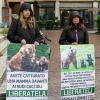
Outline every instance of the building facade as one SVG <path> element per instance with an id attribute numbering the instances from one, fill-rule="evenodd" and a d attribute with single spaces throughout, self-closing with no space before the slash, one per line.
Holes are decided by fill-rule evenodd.
<path id="1" fill-rule="evenodd" d="M 89 28 L 94 29 L 96 28 L 96 18 L 100 10 L 99 7 L 100 9 L 100 0 L 37 0 L 37 6 L 38 4 L 37 8 L 35 8 L 36 0 L 25 0 L 23 1 L 31 3 L 33 9 L 35 13 L 35 15 L 37 18 L 37 20 L 50 20 L 55 18 L 59 20 L 61 20 L 62 27 L 64 25 L 63 21 L 64 17 L 66 20 L 67 16 L 68 18 L 70 14 L 72 11 L 78 11 L 84 20 L 85 25 Z M 17 14 L 19 10 L 20 2 L 20 0 L 8 0 L 9 8 L 10 10 L 11 8 L 11 12 L 9 13 L 13 14 Z"/>
<path id="2" fill-rule="evenodd" d="M 2 0 L 0 0 L 0 23 L 2 23 L 2 8 L 4 5 L 4 1 Z"/>
<path id="3" fill-rule="evenodd" d="M 11 13 L 9 13 L 10 9 L 8 6 L 8 1 L 6 0 L 0 0 L 0 28 L 2 23 L 2 26 L 4 24 L 8 25 L 6 24 L 10 23 L 10 18 L 9 20 L 10 16 L 9 14 Z"/>

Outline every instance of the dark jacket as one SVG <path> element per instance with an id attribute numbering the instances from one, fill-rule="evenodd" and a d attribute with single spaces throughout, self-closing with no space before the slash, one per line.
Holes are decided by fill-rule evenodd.
<path id="1" fill-rule="evenodd" d="M 18 23 L 19 21 L 19 19 L 14 19 L 12 22 L 7 35 L 7 39 L 11 42 L 16 43 L 21 43 L 21 40 L 24 39 L 26 40 L 26 43 L 31 44 L 33 44 L 35 40 L 36 41 L 40 43 L 44 43 L 44 41 L 41 35 L 40 34 L 38 27 L 34 28 L 36 29 L 32 28 L 31 30 L 28 26 L 26 29 L 20 27 Z"/>
<path id="2" fill-rule="evenodd" d="M 85 29 L 78 29 L 80 28 L 74 29 L 69 28 L 69 26 L 67 26 L 63 31 L 60 38 L 59 43 L 60 44 L 72 44 L 73 42 L 77 42 L 79 44 L 88 44 L 89 42 L 88 33 L 85 27 L 83 28 Z"/>

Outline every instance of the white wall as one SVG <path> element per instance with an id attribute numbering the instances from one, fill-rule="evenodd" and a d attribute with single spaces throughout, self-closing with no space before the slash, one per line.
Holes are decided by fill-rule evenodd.
<path id="1" fill-rule="evenodd" d="M 57 18 L 60 19 L 60 2 L 58 1 L 56 1 L 55 6 L 55 17 L 59 17 Z"/>
<path id="2" fill-rule="evenodd" d="M 98 10 L 96 10 L 98 7 L 98 2 L 93 2 L 93 9 L 94 7 L 93 15 L 94 25 L 94 29 L 97 29 L 97 21 L 96 23 L 97 20 Z"/>
<path id="3" fill-rule="evenodd" d="M 0 23 L 2 23 L 2 0 L 0 0 Z"/>

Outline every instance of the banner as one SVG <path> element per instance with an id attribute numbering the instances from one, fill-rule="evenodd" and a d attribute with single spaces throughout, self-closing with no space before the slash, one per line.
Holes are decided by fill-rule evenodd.
<path id="1" fill-rule="evenodd" d="M 47 100 L 48 94 L 48 69 L 50 50 L 48 46 L 46 45 L 36 45 L 28 44 L 21 46 L 21 44 L 16 44 L 12 43 L 8 46 L 7 53 L 7 87 L 6 96 L 6 100 Z"/>
<path id="2" fill-rule="evenodd" d="M 94 50 L 94 46 L 92 44 L 89 44 L 85 45 L 61 45 L 60 47 L 61 63 L 61 100 L 90 100 L 94 98 L 95 88 L 95 61 Z"/>

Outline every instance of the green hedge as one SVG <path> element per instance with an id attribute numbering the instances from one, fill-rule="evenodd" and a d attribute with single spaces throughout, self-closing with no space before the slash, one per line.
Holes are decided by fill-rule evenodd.
<path id="1" fill-rule="evenodd" d="M 9 28 L 3 28 L 3 31 L 0 32 L 1 35 L 7 35 L 8 29 Z"/>
<path id="2" fill-rule="evenodd" d="M 99 33 L 100 31 L 100 15 L 98 15 L 97 18 L 97 27 Z"/>

